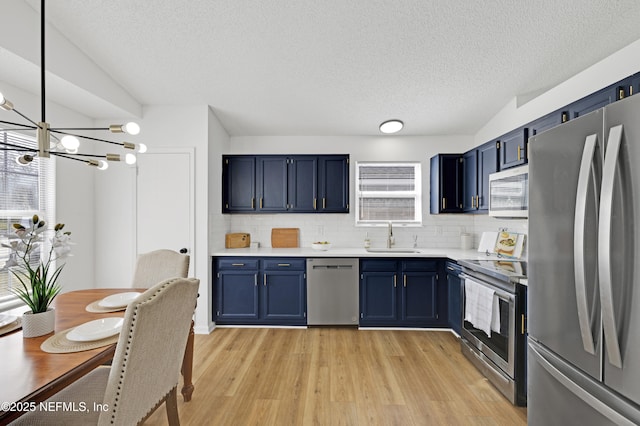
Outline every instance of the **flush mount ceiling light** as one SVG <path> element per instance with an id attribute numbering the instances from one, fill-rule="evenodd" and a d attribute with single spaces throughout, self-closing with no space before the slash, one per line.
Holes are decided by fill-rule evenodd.
<path id="1" fill-rule="evenodd" d="M 403 127 L 403 123 L 401 120 L 393 119 L 392 120 L 388 120 L 380 124 L 379 128 L 381 132 L 387 134 L 391 134 L 399 132 Z"/>
<path id="2" fill-rule="evenodd" d="M 69 132 L 82 131 L 109 131 L 113 133 L 123 133 L 136 136 L 140 131 L 140 127 L 136 123 L 132 123 L 112 125 L 107 128 L 53 128 L 46 122 L 45 103 L 45 0 L 41 0 L 41 34 L 41 61 L 40 65 L 41 77 L 41 121 L 36 122 L 20 112 L 14 107 L 13 103 L 8 100 L 0 92 L 0 110 L 14 112 L 31 124 L 18 123 L 0 120 L 0 123 L 16 127 L 0 129 L 0 134 L 12 131 L 27 131 L 32 130 L 36 131 L 37 149 L 7 142 L 5 137 L 0 142 L 0 150 L 24 152 L 17 160 L 17 164 L 26 165 L 32 162 L 35 157 L 48 158 L 52 155 L 83 162 L 104 171 L 108 166 L 108 161 L 121 161 L 121 154 L 111 154 L 99 155 L 78 153 L 80 142 L 79 138 L 94 141 L 118 145 L 125 149 L 136 151 L 142 153 L 146 151 L 146 146 L 142 144 L 136 144 L 129 142 L 116 142 L 99 138 L 86 136 Z M 136 164 L 136 155 L 129 153 L 124 156 L 126 164 Z"/>

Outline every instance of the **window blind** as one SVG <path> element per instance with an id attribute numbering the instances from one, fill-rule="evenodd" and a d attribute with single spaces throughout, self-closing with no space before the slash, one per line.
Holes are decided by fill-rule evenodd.
<path id="1" fill-rule="evenodd" d="M 368 162 L 358 162 L 356 166 L 356 225 L 375 225 L 390 222 L 388 221 L 410 224 L 421 224 L 421 170 L 420 163 L 414 162 L 392 163 Z"/>
<path id="2" fill-rule="evenodd" d="M 51 158 L 42 160 L 37 157 L 27 165 L 19 165 L 16 160 L 22 153 L 18 151 L 0 150 L 0 234 L 2 241 L 6 241 L 8 236 L 14 232 L 13 223 L 27 224 L 34 214 L 38 214 L 46 222 L 49 228 L 54 221 L 55 203 L 55 159 Z M 22 303 L 8 290 L 10 286 L 19 285 L 18 281 L 4 265 L 9 257 L 9 249 L 0 246 L 0 312 L 17 306 Z M 0 133 L 0 137 L 6 143 L 27 148 L 36 148 L 36 141 L 34 137 L 13 132 Z M 35 265 L 40 260 L 38 255 L 31 257 Z M 49 252 L 44 246 L 42 252 Z"/>

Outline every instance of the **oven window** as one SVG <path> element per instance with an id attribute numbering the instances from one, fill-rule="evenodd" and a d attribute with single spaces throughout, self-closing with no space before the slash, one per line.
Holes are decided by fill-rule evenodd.
<path id="1" fill-rule="evenodd" d="M 470 322 L 464 320 L 464 328 L 472 334 L 476 338 L 481 341 L 499 356 L 506 361 L 508 361 L 509 333 L 509 302 L 499 298 L 500 322 L 500 332 L 491 331 L 491 335 L 489 336 L 483 331 L 474 327 Z"/>

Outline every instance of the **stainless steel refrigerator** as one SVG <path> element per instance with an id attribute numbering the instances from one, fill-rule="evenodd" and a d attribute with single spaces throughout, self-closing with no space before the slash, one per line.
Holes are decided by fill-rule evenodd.
<path id="1" fill-rule="evenodd" d="M 640 424 L 640 94 L 620 101 L 535 136 L 529 140 L 530 170 L 528 317 L 528 421 L 530 425 L 573 425 Z"/>

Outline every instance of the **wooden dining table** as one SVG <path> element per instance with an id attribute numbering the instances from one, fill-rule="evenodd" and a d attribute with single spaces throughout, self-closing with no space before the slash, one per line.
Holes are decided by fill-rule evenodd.
<path id="1" fill-rule="evenodd" d="M 0 424 L 5 424 L 24 413 L 6 408 L 19 408 L 33 402 L 40 403 L 99 366 L 111 361 L 115 353 L 116 343 L 87 351 L 67 353 L 48 353 L 40 349 L 41 344 L 54 333 L 32 338 L 24 338 L 21 330 L 0 336 L 0 399 L 2 406 L 0 413 Z M 92 320 L 100 319 L 106 316 L 124 316 L 124 311 L 105 313 L 88 312 L 85 308 L 91 303 L 113 294 L 134 291 L 143 292 L 147 289 L 118 288 L 109 289 L 93 289 L 73 291 L 59 295 L 52 304 L 55 309 L 55 332 L 60 332 Z M 193 390 L 192 378 L 193 328 L 192 323 L 182 368 L 184 383 L 182 391 L 185 401 L 189 401 Z"/>

